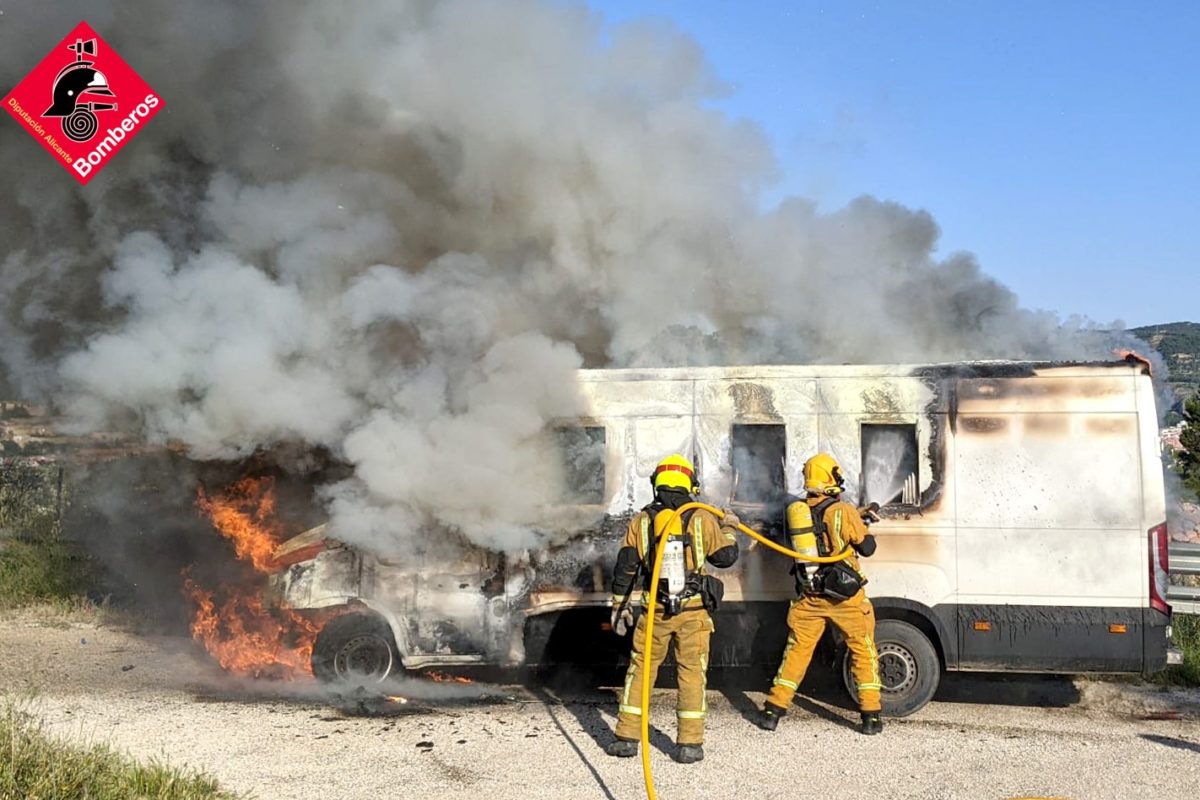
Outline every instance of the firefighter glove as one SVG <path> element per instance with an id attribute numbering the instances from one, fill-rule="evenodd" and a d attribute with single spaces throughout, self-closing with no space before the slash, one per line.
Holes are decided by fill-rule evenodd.
<path id="1" fill-rule="evenodd" d="M 741 524 L 741 520 L 733 510 L 728 508 L 723 510 L 723 520 L 722 525 L 726 527 L 737 527 Z"/>
<path id="2" fill-rule="evenodd" d="M 622 606 L 614 607 L 612 612 L 611 623 L 613 631 L 619 636 L 625 636 L 634 625 L 634 614 L 632 609 L 627 602 Z"/>
<path id="3" fill-rule="evenodd" d="M 865 557 L 871 557 L 875 552 L 877 547 L 877 543 L 873 534 L 867 534 L 861 543 L 851 543 L 857 553 Z"/>

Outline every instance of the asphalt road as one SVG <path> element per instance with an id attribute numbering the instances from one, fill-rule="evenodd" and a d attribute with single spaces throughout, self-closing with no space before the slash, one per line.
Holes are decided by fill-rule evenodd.
<path id="1" fill-rule="evenodd" d="M 635 799 L 645 796 L 639 759 L 614 760 L 602 752 L 616 720 L 613 690 L 584 686 L 407 684 L 404 704 L 347 703 L 339 709 L 312 686 L 230 682 L 184 639 L 137 636 L 106 628 L 75 625 L 52 628 L 11 619 L 0 623 L 0 692 L 38 715 L 58 734 L 82 740 L 107 741 L 140 757 L 156 757 L 208 771 L 229 788 L 264 798 L 487 798 L 493 800 Z M 731 798 L 1010 798 L 1027 796 L 1073 798 L 1192 797 L 1200 786 L 1200 692 L 1161 692 L 1153 687 L 1060 679 L 953 678 L 936 701 L 911 718 L 888 721 L 882 736 L 865 738 L 853 728 L 857 715 L 834 693 L 800 701 L 775 735 L 757 730 L 745 717 L 763 695 L 726 676 L 710 694 L 706 760 L 688 767 L 671 762 L 674 693 L 661 689 L 654 694 L 653 766 L 659 798 Z"/>

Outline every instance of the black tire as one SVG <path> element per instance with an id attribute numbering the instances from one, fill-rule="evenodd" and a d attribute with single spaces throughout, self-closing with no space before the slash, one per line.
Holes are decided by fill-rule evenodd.
<path id="1" fill-rule="evenodd" d="M 324 683 L 335 683 L 343 686 L 372 688 L 402 668 L 392 632 L 386 622 L 378 616 L 364 613 L 352 613 L 333 618 L 318 634 L 313 650 L 311 663 L 314 676 Z"/>
<path id="2" fill-rule="evenodd" d="M 915 626 L 899 620 L 881 620 L 876 624 L 875 641 L 880 661 L 880 675 L 883 686 L 882 695 L 883 715 L 895 717 L 904 717 L 916 712 L 932 699 L 939 685 L 942 671 L 936 651 L 927 636 Z M 843 653 L 843 681 L 848 694 L 857 702 L 856 684 L 851 671 L 848 650 Z"/>

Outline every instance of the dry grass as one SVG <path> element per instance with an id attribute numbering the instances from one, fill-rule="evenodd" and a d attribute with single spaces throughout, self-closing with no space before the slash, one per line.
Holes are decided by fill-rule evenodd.
<path id="1" fill-rule="evenodd" d="M 37 720 L 10 704 L 0 715 L 0 800 L 65 800 L 69 798 L 86 798 L 94 800 L 232 800 L 238 796 L 220 789 L 215 780 L 193 771 L 176 768 L 157 762 L 142 764 L 104 745 L 80 746 L 48 735 Z"/>
<path id="2" fill-rule="evenodd" d="M 21 626 L 59 628 L 108 628 L 136 633 L 148 631 L 151 626 L 144 615 L 137 612 L 93 603 L 82 597 L 65 597 L 30 601 L 21 603 L 7 604 L 0 602 L 0 623 Z"/>

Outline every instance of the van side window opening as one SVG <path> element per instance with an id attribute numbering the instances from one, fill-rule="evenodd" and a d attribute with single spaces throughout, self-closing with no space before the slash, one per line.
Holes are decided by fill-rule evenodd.
<path id="1" fill-rule="evenodd" d="M 606 439 L 604 427 L 563 427 L 554 429 L 563 469 L 564 502 L 579 504 L 602 504 L 605 499 Z"/>
<path id="2" fill-rule="evenodd" d="M 784 466 L 786 458 L 786 426 L 770 424 L 734 424 L 732 428 L 731 447 L 733 474 L 733 501 L 754 504 L 775 502 L 783 496 L 786 490 Z"/>
<path id="3" fill-rule="evenodd" d="M 862 424 L 861 429 L 862 467 L 862 490 L 864 503 L 874 502 L 884 507 L 897 505 L 914 506 L 920 503 L 920 494 L 918 476 L 918 438 L 915 424 Z"/>

